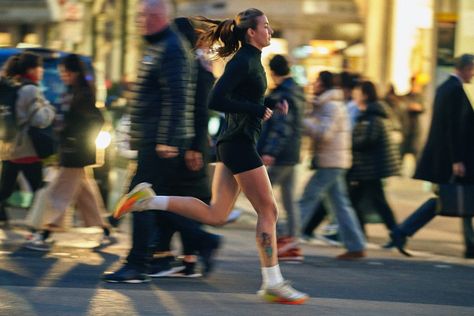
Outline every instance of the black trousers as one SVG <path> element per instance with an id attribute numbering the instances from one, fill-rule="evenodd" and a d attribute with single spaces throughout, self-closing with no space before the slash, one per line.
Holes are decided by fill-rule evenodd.
<path id="1" fill-rule="evenodd" d="M 381 179 L 376 179 L 374 180 L 361 180 L 350 184 L 349 189 L 349 193 L 352 204 L 360 221 L 361 226 L 365 234 L 365 216 L 364 211 L 367 205 L 379 214 L 388 230 L 391 231 L 396 227 L 396 221 L 393 212 L 386 199 L 382 181 Z"/>
<path id="2" fill-rule="evenodd" d="M 26 164 L 20 164 L 9 161 L 3 161 L 0 182 L 0 203 L 2 203 L 10 197 L 14 190 L 17 182 L 17 178 L 20 171 L 22 172 L 32 188 L 33 192 L 37 191 L 42 186 L 43 182 L 42 167 L 42 163 L 38 162 Z"/>
<path id="3" fill-rule="evenodd" d="M 197 222 L 176 214 L 170 212 L 154 210 L 138 212 L 133 213 L 133 220 L 132 247 L 127 258 L 127 263 L 140 270 L 145 270 L 152 257 L 153 252 L 160 247 L 163 249 L 165 241 L 161 241 L 162 237 L 170 239 L 169 235 L 172 230 L 173 234 L 177 230 L 187 242 L 186 247 L 188 251 L 198 250 L 204 247 L 209 241 L 211 234 L 203 230 Z M 186 182 L 179 174 L 182 168 L 186 168 L 182 152 L 177 158 L 164 159 L 157 156 L 154 147 L 146 150 L 141 150 L 138 154 L 138 159 L 137 170 L 130 187 L 132 188 L 140 182 L 148 182 L 152 184 L 155 191 L 158 195 L 170 195 L 193 196 L 193 192 L 198 192 L 202 189 L 201 184 L 198 180 L 193 181 L 192 177 L 188 177 Z M 160 242 L 157 244 L 157 237 Z"/>

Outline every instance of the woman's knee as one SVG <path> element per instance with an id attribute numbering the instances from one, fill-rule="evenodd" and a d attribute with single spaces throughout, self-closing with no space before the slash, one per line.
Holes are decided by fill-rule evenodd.
<path id="1" fill-rule="evenodd" d="M 262 219 L 268 220 L 274 222 L 276 222 L 278 218 L 278 211 L 277 206 L 275 202 L 264 203 L 260 208 L 257 209 L 258 217 Z"/>

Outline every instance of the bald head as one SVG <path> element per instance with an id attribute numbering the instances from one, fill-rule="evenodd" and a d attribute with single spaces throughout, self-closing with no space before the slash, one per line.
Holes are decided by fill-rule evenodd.
<path id="1" fill-rule="evenodd" d="M 156 33 L 161 31 L 166 28 L 169 24 L 170 20 L 169 15 L 170 15 L 169 4 L 167 0 L 141 0 L 138 7 L 137 18 L 137 26 L 140 31 L 141 35 L 148 35 Z"/>

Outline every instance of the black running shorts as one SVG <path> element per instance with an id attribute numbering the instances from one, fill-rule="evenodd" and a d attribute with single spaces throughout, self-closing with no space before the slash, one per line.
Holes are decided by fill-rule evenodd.
<path id="1" fill-rule="evenodd" d="M 221 142 L 217 144 L 217 161 L 224 163 L 225 166 L 230 169 L 233 174 L 238 174 L 247 171 L 255 169 L 263 165 L 263 163 L 256 149 L 256 147 L 251 141 L 245 140 L 234 140 L 228 141 Z"/>

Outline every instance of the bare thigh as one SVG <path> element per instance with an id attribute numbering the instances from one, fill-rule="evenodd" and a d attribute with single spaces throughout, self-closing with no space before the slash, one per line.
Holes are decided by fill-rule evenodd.
<path id="1" fill-rule="evenodd" d="M 270 180 L 265 166 L 261 166 L 261 167 L 235 175 L 238 184 L 255 209 L 258 215 L 269 215 L 273 213 L 276 219 L 277 214 L 276 211 L 276 204 Z"/>
<path id="2" fill-rule="evenodd" d="M 210 205 L 213 210 L 218 213 L 225 217 L 229 214 L 232 209 L 239 194 L 240 190 L 239 185 L 230 170 L 222 163 L 218 162 L 216 165 L 212 183 L 212 197 Z"/>

